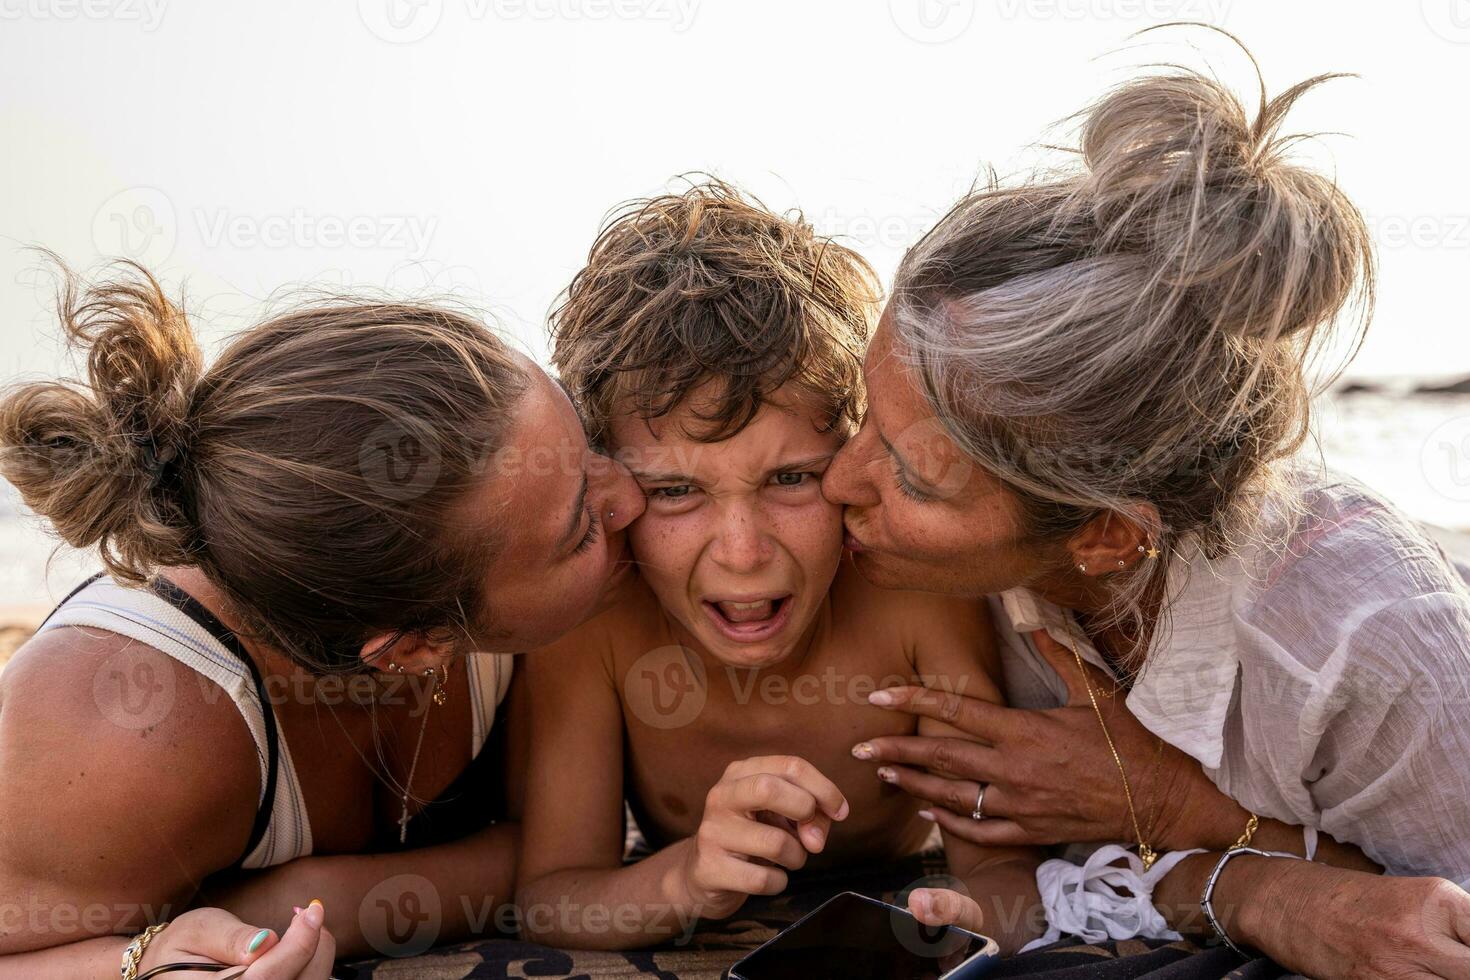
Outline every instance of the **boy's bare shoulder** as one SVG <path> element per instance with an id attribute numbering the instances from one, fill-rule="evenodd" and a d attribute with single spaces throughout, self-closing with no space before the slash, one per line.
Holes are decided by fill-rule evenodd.
<path id="1" fill-rule="evenodd" d="M 632 651 L 644 651 L 656 636 L 661 619 L 657 598 L 640 579 L 625 590 L 625 598 L 593 618 L 576 627 L 556 641 L 528 655 L 527 668 L 532 675 L 554 669 L 563 674 L 571 673 L 582 674 L 600 668 L 611 678 L 618 663 Z"/>
<path id="2" fill-rule="evenodd" d="M 874 586 L 865 580 L 850 561 L 844 560 L 832 587 L 834 617 L 858 626 L 864 632 L 915 643 L 929 637 L 982 634 L 991 631 L 991 619 L 986 600 L 982 597 L 970 597 L 886 589 Z"/>

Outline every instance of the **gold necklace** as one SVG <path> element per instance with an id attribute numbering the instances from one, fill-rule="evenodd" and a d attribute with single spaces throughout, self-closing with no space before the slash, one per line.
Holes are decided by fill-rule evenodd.
<path id="1" fill-rule="evenodd" d="M 1080 646 L 1072 628 L 1070 613 L 1064 613 L 1064 620 L 1072 645 L 1070 649 L 1074 656 L 1091 704 L 1101 727 L 1106 742 L 1121 776 L 1129 815 L 1138 843 L 1138 854 L 1147 872 L 1160 856 L 1147 841 L 1140 827 L 1137 815 L 1130 783 L 1123 762 L 1110 734 L 1099 705 L 1097 696 L 1090 682 L 1080 651 Z M 1163 751 L 1161 739 L 1158 752 Z"/>
<path id="2" fill-rule="evenodd" d="M 338 725 L 347 741 L 369 772 L 390 788 L 401 801 L 400 817 L 396 822 L 399 828 L 399 844 L 406 844 L 407 830 L 410 819 L 408 811 L 412 785 L 427 728 L 430 710 L 425 710 L 406 783 L 400 785 L 388 771 L 381 744 L 378 742 L 376 714 L 373 715 L 373 737 L 380 761 L 385 767 L 381 770 L 371 764 L 337 715 L 335 708 L 329 705 L 329 712 Z M 422 675 L 431 678 L 433 685 L 431 699 L 433 706 L 443 706 L 447 700 L 448 664 L 438 668 L 426 668 Z M 390 663 L 388 668 L 401 675 L 407 675 L 405 669 L 398 665 Z"/>

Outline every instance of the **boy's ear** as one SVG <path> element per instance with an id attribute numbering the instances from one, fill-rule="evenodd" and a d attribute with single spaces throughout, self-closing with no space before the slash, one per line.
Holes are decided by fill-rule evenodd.
<path id="1" fill-rule="evenodd" d="M 448 665 L 456 655 L 453 644 L 448 636 L 439 636 L 423 631 L 379 633 L 368 638 L 361 647 L 359 657 L 364 666 L 382 673 L 403 673 L 415 676 Z"/>

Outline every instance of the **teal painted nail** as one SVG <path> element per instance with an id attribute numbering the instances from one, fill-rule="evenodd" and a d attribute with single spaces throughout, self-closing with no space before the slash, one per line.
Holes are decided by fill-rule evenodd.
<path id="1" fill-rule="evenodd" d="M 262 929 L 253 937 L 247 948 L 247 955 L 252 954 L 263 944 L 270 934 L 270 929 Z"/>

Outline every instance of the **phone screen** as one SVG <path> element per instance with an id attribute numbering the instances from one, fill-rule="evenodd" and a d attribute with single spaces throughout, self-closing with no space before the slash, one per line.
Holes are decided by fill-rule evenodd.
<path id="1" fill-rule="evenodd" d="M 827 902 L 815 912 L 745 958 L 731 970 L 732 980 L 806 980 L 821 977 L 843 977 L 852 980 L 937 980 L 987 948 L 989 941 L 960 929 L 926 927 L 905 911 L 853 894 L 843 894 Z"/>

